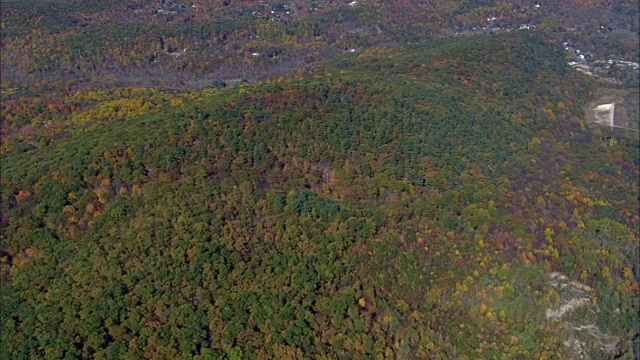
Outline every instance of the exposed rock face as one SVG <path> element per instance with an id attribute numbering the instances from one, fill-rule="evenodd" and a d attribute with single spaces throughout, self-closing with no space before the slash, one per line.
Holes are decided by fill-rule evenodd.
<path id="1" fill-rule="evenodd" d="M 567 313 L 572 312 L 581 307 L 586 306 L 590 306 L 593 302 L 593 298 L 594 290 L 588 286 L 576 281 L 572 281 L 566 276 L 556 272 L 550 273 L 550 279 L 549 284 L 554 291 L 559 295 L 559 301 L 552 303 L 546 314 L 547 320 L 559 320 Z"/>
<path id="2" fill-rule="evenodd" d="M 595 290 L 588 286 L 577 281 L 573 281 L 563 274 L 556 272 L 552 272 L 549 277 L 549 285 L 556 294 L 555 301 L 552 301 L 546 313 L 547 320 L 562 322 L 568 335 L 563 344 L 574 354 L 577 359 L 591 359 L 588 349 L 596 349 L 612 355 L 616 355 L 619 339 L 603 332 L 595 324 L 577 324 L 567 321 L 566 317 L 573 312 L 580 308 L 595 306 Z M 584 334 L 588 336 L 589 341 L 581 341 L 585 338 Z"/>

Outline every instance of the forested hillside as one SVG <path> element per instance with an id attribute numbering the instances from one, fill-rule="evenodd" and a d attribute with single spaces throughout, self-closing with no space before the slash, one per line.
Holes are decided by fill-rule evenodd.
<path id="1" fill-rule="evenodd" d="M 82 87 L 101 88 L 113 86 L 160 86 L 174 88 L 198 88 L 214 86 L 236 79 L 256 80 L 279 75 L 302 65 L 309 64 L 352 50 L 359 51 L 372 46 L 411 43 L 428 38 L 464 33 L 487 34 L 491 32 L 516 30 L 523 26 L 545 30 L 557 43 L 568 41 L 599 58 L 613 57 L 638 62 L 639 14 L 636 0 L 573 0 L 569 1 L 505 0 L 470 1 L 466 0 L 405 0 L 401 1 L 369 0 L 352 1 L 280 0 L 207 1 L 197 0 L 101 0 L 91 1 L 69 0 L 2 0 L 1 22 L 3 87 L 26 87 L 49 91 Z"/>
<path id="2" fill-rule="evenodd" d="M 33 102 L 3 109 L 3 124 L 16 131 L 2 145 L 2 290 L 2 358 L 318 359 L 573 358 L 580 350 L 595 359 L 638 357 L 638 143 L 585 127 L 582 110 L 595 89 L 591 80 L 567 67 L 562 49 L 540 34 L 520 32 L 489 37 L 460 38 L 391 47 L 382 45 L 337 57 L 289 75 L 236 86 L 180 92 L 145 87 L 71 91 L 53 104 Z M 556 321 L 547 314 L 567 299 L 549 283 L 549 273 L 560 272 L 589 290 L 589 302 Z M 53 126 L 24 128 L 35 119 Z M 579 331 L 578 321 L 594 326 L 592 331 Z"/>

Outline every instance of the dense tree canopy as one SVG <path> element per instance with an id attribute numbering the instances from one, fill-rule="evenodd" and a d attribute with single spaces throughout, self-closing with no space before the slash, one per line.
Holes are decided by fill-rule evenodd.
<path id="1" fill-rule="evenodd" d="M 148 88 L 73 91 L 49 105 L 36 99 L 4 110 L 3 119 L 24 133 L 2 144 L 2 353 L 9 358 L 230 358 L 546 358 L 571 356 L 563 341 L 567 328 L 545 318 L 545 310 L 555 301 L 545 277 L 556 270 L 595 289 L 593 304 L 571 315 L 587 319 L 618 340 L 613 351 L 602 348 L 586 334 L 585 346 L 594 357 L 637 357 L 638 283 L 637 144 L 585 128 L 581 112 L 594 86 L 589 80 L 566 67 L 562 51 L 545 37 L 521 32 L 502 36 L 448 40 L 393 48 L 381 46 L 336 58 L 294 75 L 230 87 L 178 93 Z M 37 121 L 52 124 L 47 131 L 25 130 L 24 125 Z"/>

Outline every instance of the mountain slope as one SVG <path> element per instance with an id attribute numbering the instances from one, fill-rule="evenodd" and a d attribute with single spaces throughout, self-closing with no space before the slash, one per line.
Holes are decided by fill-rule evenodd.
<path id="1" fill-rule="evenodd" d="M 592 84 L 565 66 L 562 53 L 542 36 L 521 33 L 487 38 L 460 39 L 401 48 L 376 48 L 319 64 L 306 73 L 255 84 L 180 94 L 141 89 L 74 94 L 74 100 L 86 109 L 83 116 L 73 113 L 61 119 L 62 130 L 51 142 L 12 149 L 2 158 L 2 252 L 8 281 L 3 286 L 2 347 L 10 357 L 185 358 L 466 358 L 571 356 L 562 323 L 546 321 L 545 310 L 558 302 L 545 277 L 557 270 L 595 289 L 593 306 L 577 310 L 576 316 L 591 319 L 602 331 L 618 339 L 613 350 L 600 348 L 596 341 L 578 339 L 596 357 L 633 356 L 638 303 L 637 233 L 637 144 L 610 141 L 583 127 L 581 108 L 588 100 Z"/>

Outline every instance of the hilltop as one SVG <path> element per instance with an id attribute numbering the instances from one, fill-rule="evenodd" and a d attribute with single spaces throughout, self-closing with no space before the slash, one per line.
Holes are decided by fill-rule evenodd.
<path id="1" fill-rule="evenodd" d="M 637 142 L 617 141 L 585 124 L 583 108 L 594 96 L 596 83 L 568 66 L 563 49 L 546 36 L 533 32 L 511 32 L 489 37 L 462 37 L 402 45 L 379 45 L 353 53 L 346 53 L 282 77 L 210 89 L 180 91 L 145 87 L 71 91 L 43 111 L 37 103 L 10 111 L 13 122 L 36 120 L 56 125 L 3 141 L 1 197 L 3 282 L 2 352 L 10 358 L 301 358 L 567 358 L 582 350 L 595 358 L 637 357 L 638 283 Z M 575 300 L 548 281 L 553 270 L 555 278 L 575 280 Z M 581 305 L 568 315 L 556 310 L 572 301 Z M 579 320 L 594 327 L 566 325 Z"/>

